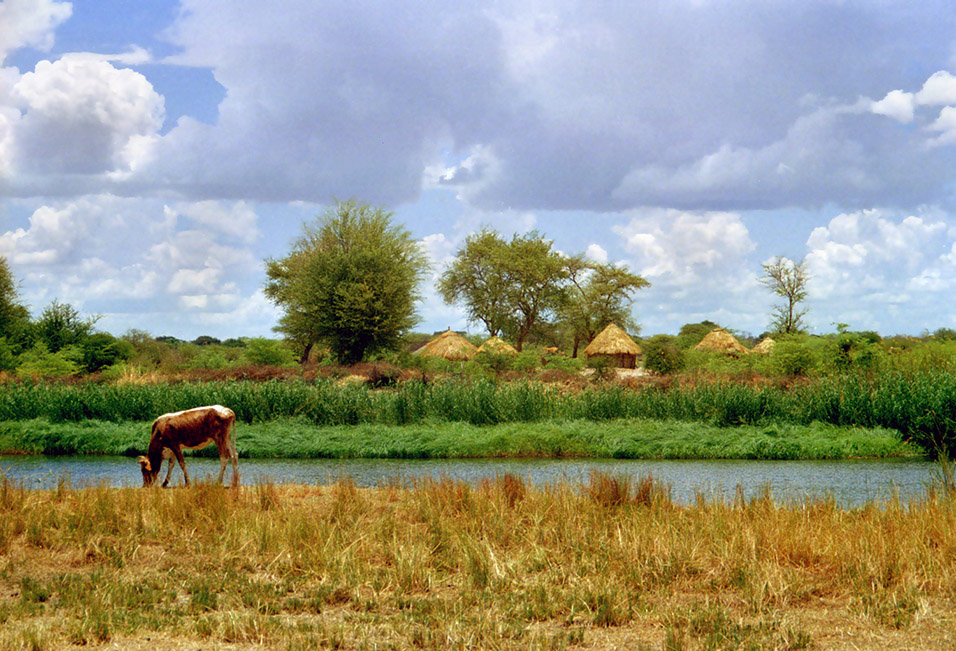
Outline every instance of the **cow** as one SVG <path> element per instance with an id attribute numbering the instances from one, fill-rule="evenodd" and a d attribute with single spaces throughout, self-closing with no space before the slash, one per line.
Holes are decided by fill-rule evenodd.
<path id="1" fill-rule="evenodd" d="M 174 460 L 178 460 L 184 474 L 185 486 L 190 483 L 181 448 L 200 449 L 214 442 L 218 449 L 221 465 L 218 481 L 222 483 L 227 464 L 230 459 L 233 467 L 232 486 L 239 486 L 238 457 L 234 442 L 235 415 L 232 410 L 220 405 L 213 405 L 164 414 L 155 419 L 146 456 L 139 456 L 139 462 L 143 477 L 143 487 L 153 486 L 165 459 L 169 460 L 168 471 L 162 486 L 167 487 L 172 473 Z"/>

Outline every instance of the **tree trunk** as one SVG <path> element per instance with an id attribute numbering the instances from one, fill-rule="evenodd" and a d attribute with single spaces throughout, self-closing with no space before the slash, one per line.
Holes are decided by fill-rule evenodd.
<path id="1" fill-rule="evenodd" d="M 311 351 L 313 347 L 313 343 L 309 343 L 305 345 L 302 355 L 301 354 L 299 361 L 300 365 L 304 365 L 308 362 Z"/>

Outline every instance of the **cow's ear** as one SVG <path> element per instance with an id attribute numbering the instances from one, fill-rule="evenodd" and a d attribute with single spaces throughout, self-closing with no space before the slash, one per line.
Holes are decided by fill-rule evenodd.
<path id="1" fill-rule="evenodd" d="M 144 456 L 139 456 L 138 460 L 143 470 L 149 472 L 151 471 L 151 466 L 150 462 L 148 458 Z"/>

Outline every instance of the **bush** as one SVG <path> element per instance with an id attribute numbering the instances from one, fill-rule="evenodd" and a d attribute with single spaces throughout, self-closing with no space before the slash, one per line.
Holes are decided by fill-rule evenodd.
<path id="1" fill-rule="evenodd" d="M 136 353 L 133 345 L 128 342 L 117 339 L 108 333 L 96 333 L 86 337 L 80 344 L 81 363 L 88 373 L 94 373 L 121 361 L 129 360 Z"/>
<path id="2" fill-rule="evenodd" d="M 668 335 L 655 335 L 643 343 L 644 365 L 646 369 L 662 375 L 674 374 L 683 368 L 685 361 L 684 353 L 678 346 L 676 337 Z"/>
<path id="3" fill-rule="evenodd" d="M 814 366 L 814 357 L 811 351 L 803 342 L 796 340 L 783 340 L 776 344 L 771 355 L 772 366 L 778 374 L 791 376 L 808 375 Z"/>
<path id="4" fill-rule="evenodd" d="M 243 355 L 248 362 L 255 365 L 286 366 L 295 364 L 295 356 L 292 350 L 281 341 L 258 337 L 247 341 Z"/>
<path id="5" fill-rule="evenodd" d="M 17 359 L 18 365 L 16 371 L 17 376 L 21 378 L 37 380 L 46 378 L 63 377 L 75 375 L 79 373 L 81 369 L 78 360 L 80 353 L 75 347 L 67 347 L 55 353 L 51 353 L 45 343 L 41 342 L 22 354 Z"/>

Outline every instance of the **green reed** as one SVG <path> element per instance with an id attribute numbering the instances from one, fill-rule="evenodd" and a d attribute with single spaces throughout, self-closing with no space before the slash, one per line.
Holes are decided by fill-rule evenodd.
<path id="1" fill-rule="evenodd" d="M 224 381 L 145 385 L 85 384 L 6 384 L 0 390 L 0 422 L 41 418 L 54 422 L 107 421 L 111 422 L 148 421 L 163 413 L 209 404 L 223 404 L 233 409 L 243 424 L 301 417 L 318 426 L 373 424 L 398 425 L 442 422 L 458 422 L 483 426 L 515 422 L 587 420 L 598 422 L 631 418 L 686 421 L 728 426 L 785 423 L 807 425 L 816 422 L 848 427 L 891 428 L 933 454 L 940 449 L 956 455 L 956 374 L 939 371 L 869 375 L 859 374 L 825 377 L 793 384 L 750 384 L 722 381 L 630 388 L 614 384 L 592 385 L 578 391 L 531 381 L 505 383 L 488 380 L 407 381 L 392 389 L 374 390 L 360 384 L 342 384 L 331 381 Z"/>

